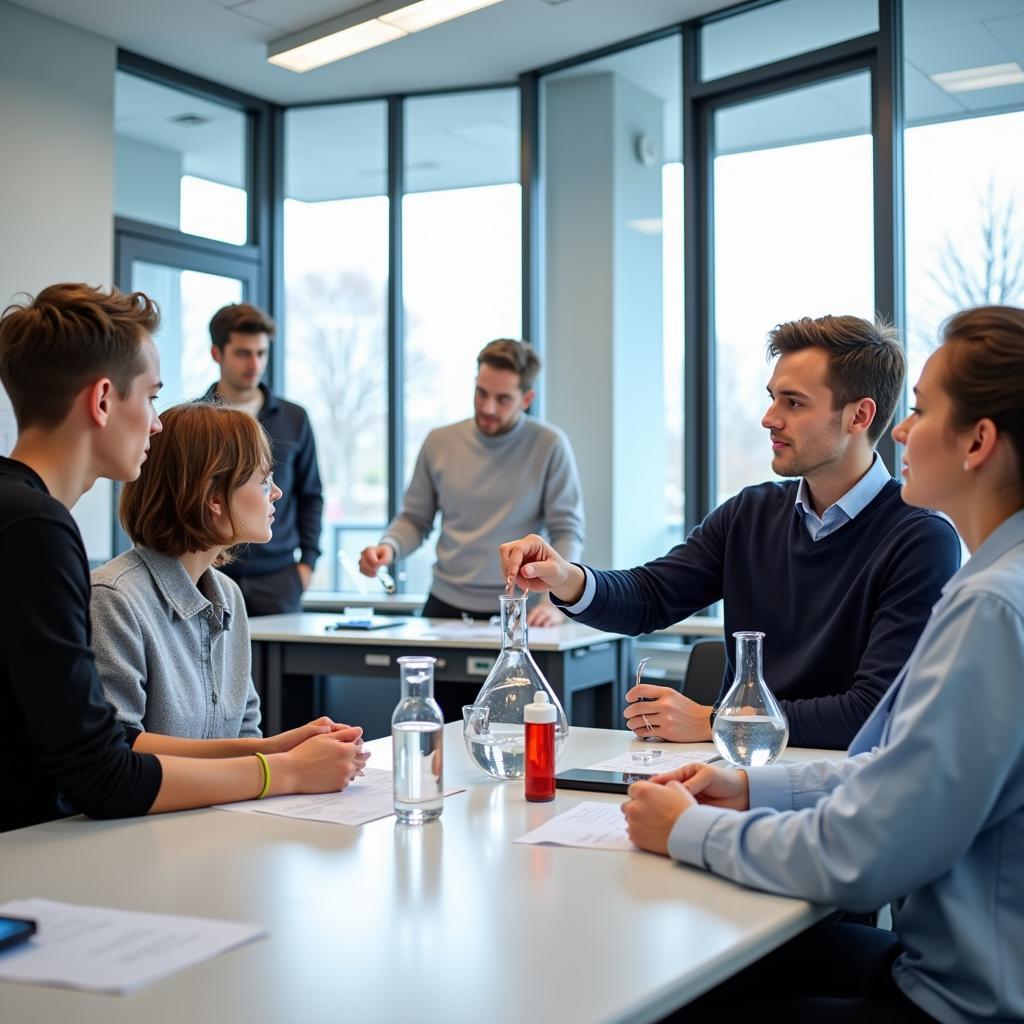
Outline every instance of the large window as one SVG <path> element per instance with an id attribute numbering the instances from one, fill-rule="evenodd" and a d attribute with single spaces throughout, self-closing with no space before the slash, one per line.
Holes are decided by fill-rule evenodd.
<path id="1" fill-rule="evenodd" d="M 199 398 L 220 375 L 211 355 L 211 342 L 208 327 L 211 316 L 224 305 L 244 301 L 243 281 L 231 277 L 194 271 L 142 260 L 132 261 L 132 287 L 147 294 L 159 303 L 161 318 L 160 328 L 155 338 L 160 354 L 163 385 L 158 403 L 161 410 L 178 403 Z"/>
<path id="2" fill-rule="evenodd" d="M 494 337 L 521 337 L 521 194 L 518 161 L 518 98 L 515 90 L 490 90 L 482 92 L 410 99 L 405 105 L 405 196 L 403 202 L 403 288 L 405 311 L 405 469 L 409 472 L 426 433 L 435 426 L 471 415 L 476 354 Z"/>
<path id="3" fill-rule="evenodd" d="M 319 588 L 352 589 L 358 582 L 353 573 L 360 549 L 378 538 L 387 520 L 387 327 L 388 227 L 386 107 L 383 101 L 289 111 L 286 118 L 284 233 L 285 312 L 282 336 L 286 348 L 284 394 L 307 409 L 313 425 L 325 495 L 321 559 L 312 585 Z"/>
<path id="4" fill-rule="evenodd" d="M 937 7 L 926 0 L 905 0 L 905 66 L 907 128 L 905 134 L 906 268 L 909 362 L 908 389 L 916 382 L 924 361 L 935 346 L 940 321 L 957 310 L 974 304 L 1024 304 L 1024 96 L 1024 46 L 1024 3 L 981 0 L 963 7 Z"/>
<path id="5" fill-rule="evenodd" d="M 409 99 L 404 106 L 405 138 L 405 195 L 403 201 L 403 286 L 405 325 L 404 354 L 404 469 L 407 482 L 424 437 L 431 428 L 472 416 L 476 355 L 488 341 L 501 337 L 521 338 L 521 189 L 519 183 L 519 108 L 517 90 L 502 89 Z M 434 536 L 404 565 L 406 588 L 416 592 L 428 590 Z"/>
<path id="6" fill-rule="evenodd" d="M 702 29 L 701 48 L 701 73 L 703 79 L 713 79 L 821 48 L 830 44 L 876 31 L 878 27 L 878 0 L 778 0 L 735 15 L 729 15 L 713 21 Z"/>
<path id="7" fill-rule="evenodd" d="M 770 373 L 764 354 L 765 336 L 775 324 L 806 316 L 850 314 L 871 318 L 874 310 L 873 260 L 872 155 L 869 76 L 866 72 L 725 108 L 716 113 L 714 123 L 715 328 L 717 381 L 717 502 L 771 475 L 769 441 L 760 421 L 768 403 L 765 387 Z"/>
<path id="8" fill-rule="evenodd" d="M 121 71 L 117 72 L 115 90 L 115 213 L 119 216 L 239 245 L 248 242 L 248 187 L 247 174 L 249 141 L 246 115 L 241 111 Z"/>

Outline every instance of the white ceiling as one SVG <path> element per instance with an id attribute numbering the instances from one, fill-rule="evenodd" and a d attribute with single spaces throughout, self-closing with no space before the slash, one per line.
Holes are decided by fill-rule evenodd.
<path id="1" fill-rule="evenodd" d="M 118 46 L 268 100 L 286 104 L 511 81 L 521 72 L 733 5 L 736 0 L 565 0 L 554 5 L 546 0 L 509 0 L 302 75 L 266 63 L 267 42 L 366 5 L 366 0 L 65 0 L 14 0 L 18 5 L 115 40 Z"/>
<path id="2" fill-rule="evenodd" d="M 727 0 L 511 0 L 300 76 L 265 62 L 267 42 L 363 5 L 364 0 L 155 0 L 16 0 L 19 5 L 111 38 L 122 47 L 269 100 L 289 104 L 515 81 L 518 73 L 732 5 Z M 914 123 L 1024 107 L 1024 85 L 950 95 L 929 79 L 936 72 L 1014 61 L 1024 64 L 1024 0 L 905 0 L 907 116 Z M 518 100 L 513 90 L 413 98 L 406 108 L 406 183 L 409 191 L 518 180 Z M 132 76 L 118 74 L 116 124 L 118 136 L 179 157 L 184 171 L 235 186 L 243 184 L 244 123 L 238 112 Z M 286 194 L 307 200 L 379 194 L 385 190 L 385 129 L 383 103 L 291 110 L 287 122 Z M 865 83 L 849 79 L 733 108 L 717 119 L 719 153 L 866 131 L 871 123 Z M 745 67 L 819 45 L 836 29 L 832 12 L 868 8 L 863 0 L 781 0 L 770 19 L 771 7 L 729 21 L 725 40 L 732 67 Z M 680 46 L 676 36 L 565 69 L 551 78 L 612 70 L 664 102 L 664 160 L 680 160 Z M 207 120 L 200 126 L 181 125 L 173 119 L 183 114 L 196 114 Z M 851 32 L 864 31 L 864 13 L 845 27 Z"/>

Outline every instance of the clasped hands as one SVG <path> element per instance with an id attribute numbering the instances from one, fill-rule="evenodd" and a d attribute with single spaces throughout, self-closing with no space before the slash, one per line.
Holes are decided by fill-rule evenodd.
<path id="1" fill-rule="evenodd" d="M 361 727 L 337 723 L 325 715 L 304 725 L 262 740 L 258 747 L 266 754 L 286 754 L 306 781 L 316 778 L 330 779 L 325 789 L 343 789 L 357 776 L 362 774 L 370 753 L 363 748 Z M 322 791 L 314 788 L 310 792 Z"/>
<path id="2" fill-rule="evenodd" d="M 622 805 L 630 840 L 639 848 L 667 856 L 669 836 L 680 816 L 698 803 L 738 810 L 749 810 L 749 783 L 746 771 L 716 767 L 705 764 L 687 764 L 674 771 L 654 776 L 650 780 L 633 783 L 628 790 L 629 799 Z"/>

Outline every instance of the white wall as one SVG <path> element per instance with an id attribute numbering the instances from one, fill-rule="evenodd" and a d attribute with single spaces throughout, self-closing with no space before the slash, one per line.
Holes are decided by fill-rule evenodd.
<path id="1" fill-rule="evenodd" d="M 109 286 L 113 275 L 114 85 L 116 50 L 114 42 L 0 1 L 0 309 L 22 292 L 33 294 L 50 283 L 69 280 Z M 102 481 L 74 508 L 91 558 L 110 558 L 111 487 Z M 0 388 L 0 445 L 10 441 L 11 416 L 8 400 Z"/>

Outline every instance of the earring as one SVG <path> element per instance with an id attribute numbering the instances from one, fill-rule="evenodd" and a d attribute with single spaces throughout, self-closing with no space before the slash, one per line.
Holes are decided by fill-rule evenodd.
<path id="1" fill-rule="evenodd" d="M 963 468 L 966 472 L 970 470 L 970 466 L 969 461 L 965 460 L 964 465 L 963 463 Z"/>

